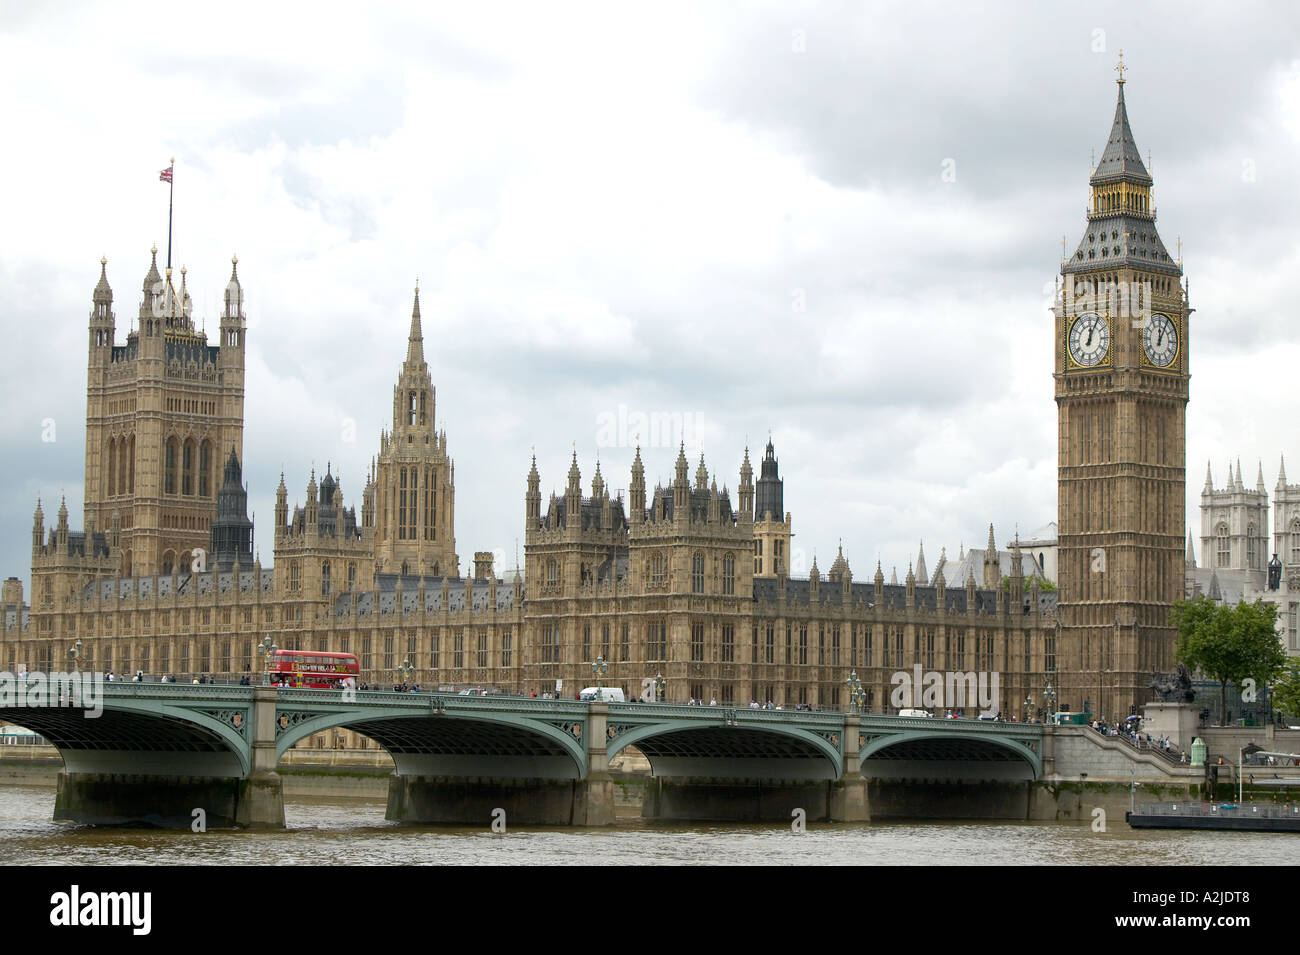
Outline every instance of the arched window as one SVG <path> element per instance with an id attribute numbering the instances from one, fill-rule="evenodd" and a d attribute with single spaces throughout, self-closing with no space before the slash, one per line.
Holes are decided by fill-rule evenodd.
<path id="1" fill-rule="evenodd" d="M 179 441 L 173 437 L 167 440 L 165 455 L 165 466 L 164 493 L 171 494 L 176 494 L 176 476 Z"/>
<path id="2" fill-rule="evenodd" d="M 114 496 L 117 492 L 117 468 L 118 448 L 116 439 L 110 439 L 108 447 L 107 464 L 107 472 L 106 491 L 108 496 Z"/>
<path id="3" fill-rule="evenodd" d="M 698 553 L 693 556 L 692 563 L 692 589 L 694 593 L 704 593 L 704 583 L 705 559 L 703 553 Z"/>
<path id="4" fill-rule="evenodd" d="M 726 595 L 733 595 L 735 591 L 735 560 L 733 555 L 729 553 L 723 557 L 722 566 L 722 592 Z"/>
<path id="5" fill-rule="evenodd" d="M 213 482 L 211 478 L 212 458 L 212 444 L 205 439 L 200 448 L 199 457 L 199 482 L 198 493 L 200 497 L 211 497 Z"/>
<path id="6" fill-rule="evenodd" d="M 1228 527 L 1226 523 L 1220 523 L 1216 529 L 1216 565 L 1219 567 L 1228 567 L 1230 563 L 1230 550 L 1228 532 Z"/>
<path id="7" fill-rule="evenodd" d="M 133 494 L 134 490 L 134 468 L 135 446 L 135 438 L 133 434 L 127 438 L 125 443 L 127 460 L 126 465 L 127 481 L 126 479 L 125 493 L 129 494 Z M 119 494 L 122 490 L 119 483 Z"/>
<path id="8" fill-rule="evenodd" d="M 1300 518 L 1292 521 L 1290 528 L 1290 539 L 1291 563 L 1296 564 L 1300 564 Z"/>
<path id="9" fill-rule="evenodd" d="M 194 440 L 190 439 L 184 443 L 182 453 L 182 479 L 181 494 L 186 495 L 193 495 L 195 491 L 195 480 L 196 446 Z"/>
<path id="10" fill-rule="evenodd" d="M 546 570 L 546 585 L 549 587 L 555 587 L 558 583 L 558 564 L 556 560 L 552 559 L 547 561 Z"/>
<path id="11" fill-rule="evenodd" d="M 662 586 L 666 580 L 666 565 L 664 556 L 660 553 L 653 556 L 651 563 L 651 584 L 657 586 Z"/>
<path id="12" fill-rule="evenodd" d="M 322 596 L 328 596 L 331 592 L 331 566 L 329 561 L 323 561 L 321 571 L 321 592 Z"/>
<path id="13" fill-rule="evenodd" d="M 1246 536 L 1247 560 L 1249 569 L 1255 569 L 1257 565 L 1257 560 L 1255 538 L 1256 534 L 1255 525 L 1252 523 L 1248 523 Z"/>

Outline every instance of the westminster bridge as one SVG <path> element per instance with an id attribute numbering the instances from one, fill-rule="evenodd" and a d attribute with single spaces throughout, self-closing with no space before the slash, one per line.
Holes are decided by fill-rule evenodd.
<path id="1" fill-rule="evenodd" d="M 284 827 L 283 797 L 277 762 L 297 741 L 337 726 L 375 739 L 394 759 L 386 817 L 412 823 L 484 823 L 500 807 L 515 824 L 605 825 L 614 822 L 614 785 L 609 762 L 629 746 L 638 749 L 653 767 L 642 810 L 649 819 L 787 820 L 798 807 L 812 820 L 853 821 L 870 819 L 869 790 L 874 785 L 903 780 L 933 786 L 1005 784 L 1022 786 L 1044 775 L 1043 725 L 812 711 L 641 703 L 606 703 L 415 692 L 324 690 L 194 684 L 103 683 L 100 715 L 75 706 L 0 707 L 0 720 L 27 726 L 56 746 L 63 758 L 54 818 L 88 823 L 188 826 L 201 808 L 208 826 Z"/>

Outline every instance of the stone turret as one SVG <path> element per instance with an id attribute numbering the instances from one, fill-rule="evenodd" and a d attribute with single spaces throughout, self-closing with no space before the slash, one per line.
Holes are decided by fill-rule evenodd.
<path id="1" fill-rule="evenodd" d="M 631 524 L 638 525 L 644 522 L 646 505 L 646 492 L 644 467 L 641 456 L 639 443 L 636 450 L 631 472 L 631 481 L 629 487 L 629 519 Z"/>

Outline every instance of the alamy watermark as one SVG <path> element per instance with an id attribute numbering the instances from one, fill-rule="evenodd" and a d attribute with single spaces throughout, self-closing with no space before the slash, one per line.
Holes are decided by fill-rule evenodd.
<path id="1" fill-rule="evenodd" d="M 957 672 L 923 671 L 921 664 L 916 664 L 910 673 L 904 670 L 896 671 L 891 677 L 892 688 L 890 700 L 895 709 L 918 708 L 938 708 L 960 710 L 970 706 L 978 706 L 981 717 L 993 717 L 998 713 L 997 702 L 1000 697 L 1000 672 L 978 671 Z"/>
<path id="2" fill-rule="evenodd" d="M 16 674 L 0 670 L 0 708 L 82 708 L 86 718 L 97 718 L 103 713 L 103 675 L 97 672 L 85 671 L 66 673 L 23 672 Z"/>
<path id="3" fill-rule="evenodd" d="M 619 404 L 616 410 L 602 412 L 596 416 L 596 445 L 602 448 L 626 448 L 638 445 L 650 448 L 677 448 L 681 443 L 689 447 L 697 445 L 703 433 L 704 416 L 697 412 L 647 412 L 629 409 L 626 404 Z"/>

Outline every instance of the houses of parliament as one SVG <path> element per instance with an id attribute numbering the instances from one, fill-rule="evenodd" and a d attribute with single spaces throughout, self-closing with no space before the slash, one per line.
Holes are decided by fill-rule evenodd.
<path id="1" fill-rule="evenodd" d="M 392 420 L 355 504 L 330 469 L 306 477 L 304 497 L 291 510 L 284 475 L 276 492 L 271 568 L 256 559 L 242 478 L 247 324 L 237 262 L 232 263 L 215 345 L 195 329 L 185 275 L 159 274 L 155 255 L 144 277 L 137 319 L 121 345 L 106 262 L 90 299 L 83 531 L 73 531 L 64 502 L 51 522 L 38 501 L 33 519 L 31 593 L 14 577 L 4 584 L 3 664 L 9 671 L 66 669 L 75 646 L 80 668 L 235 679 L 261 669 L 257 646 L 267 636 L 282 648 L 355 652 L 367 683 L 494 686 L 509 692 L 572 692 L 591 683 L 597 656 L 609 665 L 602 681 L 640 697 L 645 681 L 662 675 L 666 699 L 847 707 L 849 672 L 856 671 L 871 712 L 889 712 L 893 673 L 901 670 L 998 672 L 1002 717 L 1023 719 L 1050 706 L 1121 718 L 1148 699 L 1151 674 L 1174 667 L 1170 607 L 1182 594 L 1189 305 L 1180 268 L 1157 234 L 1151 183 L 1128 126 L 1122 69 L 1113 125 L 1090 181 L 1090 202 L 1078 250 L 1064 260 L 1051 324 L 1059 424 L 1059 591 L 1041 590 L 1017 544 L 999 552 L 991 525 L 987 546 L 929 575 L 921 565 L 887 584 L 879 563 L 856 579 L 842 548 L 823 575 L 815 560 L 806 580 L 788 573 L 792 522 L 771 440 L 753 463 L 747 448 L 720 471 L 679 451 L 671 485 L 648 488 L 639 447 L 628 463 L 628 497 L 612 494 L 598 463 L 585 483 L 576 451 L 559 492 L 545 494 L 537 465 L 520 469 L 525 537 L 524 570 L 498 580 L 489 552 L 462 563 L 456 544 L 454 469 L 446 434 L 435 426 L 435 388 L 425 360 L 418 287 L 393 395 Z M 1136 289 L 1144 319 L 1132 321 L 1113 292 Z"/>

